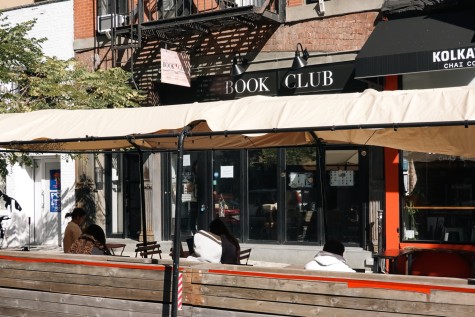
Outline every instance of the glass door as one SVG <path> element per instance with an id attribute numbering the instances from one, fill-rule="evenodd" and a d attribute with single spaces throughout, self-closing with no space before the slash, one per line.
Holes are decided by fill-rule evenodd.
<path id="1" fill-rule="evenodd" d="M 188 152 L 183 155 L 182 194 L 181 219 L 180 223 L 182 241 L 184 241 L 192 236 L 201 229 L 207 230 L 209 221 L 206 211 L 207 201 L 207 181 L 206 152 Z M 176 169 L 177 156 L 174 153 L 171 157 L 170 173 L 171 181 L 171 221 L 169 222 L 171 226 L 169 231 L 171 235 L 174 235 L 176 211 L 176 182 L 177 178 Z"/>
<path id="2" fill-rule="evenodd" d="M 249 150 L 248 153 L 248 201 L 249 239 L 254 240 L 277 240 L 278 236 L 278 227 L 279 213 L 282 208 L 278 204 L 278 149 L 261 149 L 259 150 Z"/>
<path id="3" fill-rule="evenodd" d="M 225 222 L 235 237 L 242 240 L 241 233 L 241 212 L 242 208 L 241 179 L 241 168 L 240 151 L 213 151 L 213 174 L 212 178 L 213 208 L 213 218 L 219 218 Z"/>
<path id="4" fill-rule="evenodd" d="M 325 163 L 326 179 L 325 183 L 326 197 L 325 211 L 327 235 L 327 239 L 336 239 L 348 245 L 362 246 L 362 195 L 360 190 L 359 173 L 359 153 L 358 148 L 337 150 L 327 149 L 325 153 Z"/>
<path id="5" fill-rule="evenodd" d="M 287 175 L 285 201 L 286 201 L 286 241 L 291 242 L 319 242 L 321 239 L 321 229 L 322 225 L 321 212 L 321 198 L 317 193 L 320 186 L 317 181 L 317 162 L 316 147 L 308 147 L 304 148 L 290 148 L 286 149 L 286 173 Z"/>

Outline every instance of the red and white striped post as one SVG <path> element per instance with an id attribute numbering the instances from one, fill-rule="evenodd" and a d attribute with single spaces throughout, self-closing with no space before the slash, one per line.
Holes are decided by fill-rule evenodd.
<path id="1" fill-rule="evenodd" d="M 178 310 L 182 310 L 182 294 L 183 288 L 182 273 L 179 273 L 178 280 L 178 289 L 177 304 L 177 308 Z"/>

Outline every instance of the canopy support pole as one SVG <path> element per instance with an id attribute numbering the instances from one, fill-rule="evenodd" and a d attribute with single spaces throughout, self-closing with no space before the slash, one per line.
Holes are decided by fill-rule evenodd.
<path id="1" fill-rule="evenodd" d="M 175 224 L 173 246 L 173 273 L 172 296 L 172 307 L 171 316 L 176 317 L 178 308 L 178 286 L 179 270 L 181 235 L 181 215 L 182 207 L 183 177 L 182 178 L 183 170 L 184 142 L 184 140 L 190 128 L 185 126 L 179 136 L 177 147 L 178 157 L 177 155 L 176 178 L 176 197 L 175 220 Z"/>
<path id="2" fill-rule="evenodd" d="M 325 172 L 325 160 L 322 156 L 324 144 L 314 131 L 310 131 L 311 136 L 312 136 L 316 143 L 317 155 L 319 181 L 320 187 L 321 210 L 322 216 L 319 220 L 323 220 L 323 227 L 322 233 L 321 231 L 319 237 L 323 245 L 328 239 L 327 228 L 326 202 L 325 187 L 323 181 L 324 177 L 323 176 Z"/>
<path id="3" fill-rule="evenodd" d="M 144 174 L 143 163 L 144 165 L 142 150 L 137 146 L 133 140 L 129 137 L 128 140 L 136 149 L 138 151 L 139 161 L 139 167 L 140 189 L 140 199 L 142 227 L 143 242 L 145 246 L 147 243 L 147 230 L 145 200 L 144 176 Z M 144 258 L 147 258 L 147 254 L 145 252 L 144 254 Z"/>

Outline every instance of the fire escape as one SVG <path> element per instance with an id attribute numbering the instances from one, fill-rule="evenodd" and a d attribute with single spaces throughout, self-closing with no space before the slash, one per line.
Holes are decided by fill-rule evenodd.
<path id="1" fill-rule="evenodd" d="M 98 31 L 107 35 L 110 39 L 113 66 L 123 66 L 123 60 L 120 56 L 122 51 L 129 50 L 134 51 L 141 48 L 151 42 L 169 43 L 180 49 L 196 52 L 204 50 L 203 46 L 206 38 L 224 29 L 230 30 L 246 28 L 250 30 L 265 26 L 277 26 L 285 20 L 285 0 L 127 0 L 127 8 L 117 8 L 119 1 L 111 1 L 110 14 L 98 17 Z M 133 61 L 128 60 L 129 65 L 133 65 Z"/>

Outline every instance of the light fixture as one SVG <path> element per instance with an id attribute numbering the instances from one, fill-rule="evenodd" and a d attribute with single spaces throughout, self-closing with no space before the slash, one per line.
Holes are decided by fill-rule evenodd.
<path id="1" fill-rule="evenodd" d="M 239 56 L 240 62 L 238 62 L 238 58 L 236 55 L 233 59 L 233 63 L 231 71 L 231 75 L 232 77 L 239 76 L 245 72 L 245 70 L 244 65 L 248 64 L 246 59 Z"/>
<path id="2" fill-rule="evenodd" d="M 297 47 L 295 52 L 295 56 L 292 64 L 292 68 L 295 69 L 302 68 L 306 66 L 307 65 L 307 61 L 309 57 L 309 53 L 308 53 L 307 49 L 303 49 L 302 44 L 298 42 Z M 299 47 L 299 45 L 302 53 L 302 56 L 300 56 Z"/>

